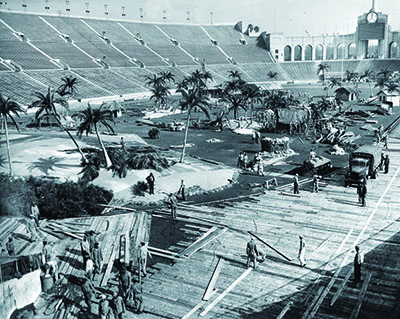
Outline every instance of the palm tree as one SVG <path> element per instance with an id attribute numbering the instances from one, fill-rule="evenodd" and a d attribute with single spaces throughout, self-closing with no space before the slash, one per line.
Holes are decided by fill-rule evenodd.
<path id="1" fill-rule="evenodd" d="M 389 81 L 385 86 L 386 86 L 386 88 L 389 93 L 400 92 L 400 88 L 399 84 L 393 81 Z"/>
<path id="2" fill-rule="evenodd" d="M 19 117 L 19 112 L 24 112 L 24 111 L 19 105 L 19 104 L 13 101 L 8 98 L 6 99 L 0 92 L 0 113 L 2 117 L 4 128 L 5 126 L 6 139 L 7 147 L 7 151 L 9 166 L 9 173 L 11 177 L 13 174 L 12 168 L 12 164 L 10 148 L 9 137 L 8 132 L 7 119 L 10 118 L 12 122 L 19 132 L 19 128 L 13 116 L 14 115 L 18 117 Z"/>
<path id="3" fill-rule="evenodd" d="M 166 106 L 168 98 L 168 95 L 170 95 L 170 92 L 168 88 L 165 84 L 161 83 L 153 86 L 150 90 L 151 93 L 150 100 L 154 100 L 154 104 L 155 108 L 156 109 L 161 106 L 167 107 Z"/>
<path id="4" fill-rule="evenodd" d="M 364 72 L 360 77 L 361 80 L 363 80 L 368 83 L 370 92 L 370 97 L 374 96 L 373 95 L 371 84 L 371 83 L 374 78 L 374 71 L 370 70 L 366 69 L 368 70 L 364 70 Z"/>
<path id="5" fill-rule="evenodd" d="M 267 73 L 268 79 L 272 80 L 276 80 L 278 75 L 278 73 L 276 72 L 270 71 Z"/>
<path id="6" fill-rule="evenodd" d="M 383 89 L 386 87 L 387 83 L 388 83 L 386 79 L 382 77 L 378 77 L 377 79 L 376 77 L 375 88 L 377 87 L 382 90 Z"/>
<path id="7" fill-rule="evenodd" d="M 239 80 L 241 79 L 241 75 L 239 71 L 235 70 L 232 70 L 228 71 L 228 73 L 230 75 L 228 75 L 230 79 L 239 79 Z"/>
<path id="8" fill-rule="evenodd" d="M 392 73 L 392 71 L 390 71 L 387 69 L 383 70 L 382 70 L 379 72 L 377 74 L 378 77 L 382 77 L 383 78 L 387 81 L 389 80 Z"/>
<path id="9" fill-rule="evenodd" d="M 259 87 L 253 84 L 254 85 L 251 85 L 247 84 L 244 88 L 242 92 L 243 95 L 246 101 L 248 101 L 250 104 L 250 117 L 251 119 L 253 115 L 254 99 L 256 99 L 261 95 Z"/>
<path id="10" fill-rule="evenodd" d="M 317 75 L 321 74 L 321 77 L 322 81 L 325 81 L 325 75 L 326 73 L 329 69 L 329 65 L 326 63 L 320 63 L 317 67 Z"/>
<path id="11" fill-rule="evenodd" d="M 109 157 L 105 147 L 101 139 L 98 129 L 98 124 L 102 124 L 104 126 L 110 131 L 114 134 L 114 130 L 109 122 L 115 123 L 114 122 L 111 111 L 103 108 L 103 104 L 97 109 L 93 109 L 89 102 L 87 109 L 78 112 L 73 115 L 82 121 L 77 128 L 77 136 L 82 137 L 83 132 L 86 132 L 86 136 L 94 129 L 96 133 L 98 140 L 104 154 L 105 159 L 107 168 L 111 167 L 112 163 Z"/>
<path id="12" fill-rule="evenodd" d="M 177 92 L 181 93 L 182 97 L 179 102 L 182 111 L 187 111 L 187 116 L 184 137 L 183 142 L 183 146 L 180 161 L 182 164 L 184 161 L 185 152 L 188 132 L 190 121 L 191 112 L 193 108 L 197 107 L 201 109 L 206 116 L 206 120 L 211 120 L 207 109 L 209 105 L 209 101 L 207 97 L 203 95 L 199 92 L 200 88 L 194 88 L 186 89 L 182 88 L 177 90 Z"/>
<path id="13" fill-rule="evenodd" d="M 60 85 L 56 91 L 60 96 L 71 95 L 71 96 L 75 94 L 77 91 L 76 85 L 80 83 L 79 82 L 77 78 L 72 76 L 66 76 L 61 79 L 64 83 Z"/>
<path id="14" fill-rule="evenodd" d="M 160 74 L 160 76 L 164 81 L 169 82 L 174 82 L 175 78 L 175 75 L 173 74 L 169 71 L 162 71 Z"/>
<path id="15" fill-rule="evenodd" d="M 38 99 L 28 106 L 28 108 L 38 108 L 35 114 L 35 120 L 40 124 L 43 119 L 46 118 L 48 122 L 51 117 L 53 117 L 61 128 L 66 132 L 71 139 L 74 144 L 84 160 L 84 161 L 88 161 L 77 142 L 71 134 L 68 129 L 63 126 L 60 119 L 60 115 L 58 113 L 56 108 L 56 104 L 58 104 L 67 109 L 68 109 L 68 102 L 61 98 L 54 98 L 54 93 L 50 87 L 48 87 L 48 93 L 45 95 L 39 92 L 36 92 L 35 95 Z"/>
<path id="16" fill-rule="evenodd" d="M 234 115 L 234 119 L 237 119 L 239 110 L 241 108 L 246 111 L 247 111 L 246 100 L 242 95 L 238 94 L 225 94 L 221 101 L 228 102 L 229 104 L 227 114 L 229 114 L 233 109 Z"/>
<path id="17" fill-rule="evenodd" d="M 97 153 L 94 154 L 94 155 L 90 157 L 87 161 L 82 161 L 81 164 L 83 167 L 79 174 L 82 174 L 80 181 L 86 184 L 87 183 L 94 180 L 95 179 L 99 176 L 100 164 L 100 158 L 99 158 Z"/>
<path id="18" fill-rule="evenodd" d="M 329 96 L 329 89 L 332 89 L 337 86 L 340 87 L 342 87 L 342 83 L 341 80 L 333 77 L 332 77 L 328 79 L 328 86 L 326 86 L 327 92 L 327 96 Z"/>
<path id="19" fill-rule="evenodd" d="M 165 80 L 163 79 L 164 78 L 155 74 L 152 75 L 154 76 L 146 76 L 145 79 L 147 80 L 146 83 L 147 86 L 153 86 L 163 84 L 165 84 Z"/>

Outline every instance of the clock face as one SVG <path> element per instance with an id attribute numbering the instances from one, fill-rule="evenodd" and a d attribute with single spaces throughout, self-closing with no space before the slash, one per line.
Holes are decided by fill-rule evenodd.
<path id="1" fill-rule="evenodd" d="M 374 12 L 370 12 L 369 14 L 368 12 L 367 18 L 367 22 L 372 23 L 376 22 L 377 20 L 377 14 Z"/>

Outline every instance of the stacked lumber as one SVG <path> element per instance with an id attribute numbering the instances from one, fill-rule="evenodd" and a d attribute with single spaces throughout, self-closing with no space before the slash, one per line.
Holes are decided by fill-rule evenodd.
<path id="1" fill-rule="evenodd" d="M 180 255 L 183 256 L 190 257 L 196 252 L 201 249 L 209 243 L 214 240 L 225 232 L 226 232 L 227 228 L 220 228 L 213 226 L 215 227 L 212 227 L 205 233 L 192 244 L 183 251 Z"/>

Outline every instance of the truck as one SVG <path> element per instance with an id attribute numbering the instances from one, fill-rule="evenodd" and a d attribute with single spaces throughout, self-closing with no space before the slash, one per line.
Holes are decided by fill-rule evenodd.
<path id="1" fill-rule="evenodd" d="M 316 155 L 314 159 L 309 159 L 303 162 L 302 170 L 302 174 L 303 176 L 310 172 L 311 175 L 316 174 L 321 174 L 326 170 L 333 167 L 330 159 L 327 158 L 322 156 Z"/>
<path id="2" fill-rule="evenodd" d="M 379 173 L 380 168 L 382 164 L 382 151 L 379 147 L 370 145 L 366 145 L 360 147 L 354 151 L 349 155 L 349 170 L 345 176 L 345 187 L 356 185 L 370 178 L 376 179 Z"/>

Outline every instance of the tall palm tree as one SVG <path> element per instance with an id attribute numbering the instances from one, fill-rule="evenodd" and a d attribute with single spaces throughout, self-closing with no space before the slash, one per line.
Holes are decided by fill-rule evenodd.
<path id="1" fill-rule="evenodd" d="M 77 84 L 79 84 L 79 82 L 77 78 L 70 75 L 71 76 L 66 76 L 61 79 L 63 83 L 58 87 L 56 91 L 60 96 L 71 95 L 71 96 L 75 94 L 77 91 Z"/>
<path id="2" fill-rule="evenodd" d="M 317 70 L 317 75 L 321 74 L 322 80 L 323 81 L 325 81 L 325 75 L 329 69 L 329 65 L 326 63 L 320 63 L 319 65 L 318 63 Z"/>
<path id="3" fill-rule="evenodd" d="M 182 111 L 187 111 L 187 116 L 185 129 L 183 142 L 183 146 L 180 160 L 180 164 L 184 162 L 185 151 L 190 121 L 191 112 L 193 108 L 197 107 L 203 111 L 206 116 L 207 120 L 211 120 L 207 109 L 209 105 L 208 97 L 203 95 L 199 92 L 200 88 L 192 88 L 186 89 L 182 88 L 177 90 L 177 92 L 181 93 L 181 98 L 179 102 Z"/>
<path id="4" fill-rule="evenodd" d="M 392 71 L 390 71 L 387 69 L 383 70 L 381 70 L 381 71 L 377 73 L 377 77 L 381 77 L 385 79 L 387 81 L 389 80 L 392 73 Z"/>
<path id="5" fill-rule="evenodd" d="M 166 106 L 168 98 L 168 95 L 170 95 L 170 92 L 168 88 L 165 84 L 161 83 L 153 86 L 150 90 L 151 93 L 150 100 L 154 100 L 154 104 L 155 108 L 156 109 L 161 106 Z"/>
<path id="6" fill-rule="evenodd" d="M 361 80 L 363 80 L 368 83 L 370 92 L 370 97 L 374 96 L 373 95 L 371 84 L 374 78 L 374 71 L 366 69 L 362 75 L 360 77 Z"/>
<path id="7" fill-rule="evenodd" d="M 272 80 L 276 80 L 278 76 L 278 73 L 277 72 L 269 71 L 267 74 L 268 79 Z"/>
<path id="8" fill-rule="evenodd" d="M 107 109 L 103 109 L 103 105 L 94 110 L 88 102 L 88 106 L 85 110 L 77 112 L 77 113 L 73 115 L 82 121 L 77 128 L 77 134 L 80 138 L 84 132 L 86 132 L 86 136 L 94 129 L 98 139 L 100 145 L 103 151 L 106 162 L 106 166 L 107 168 L 111 167 L 112 163 L 108 155 L 107 151 L 101 138 L 98 129 L 98 123 L 104 126 L 114 134 L 114 130 L 110 123 L 115 123 L 111 111 Z"/>
<path id="9" fill-rule="evenodd" d="M 327 96 L 329 96 L 329 89 L 332 89 L 337 86 L 340 87 L 342 87 L 342 83 L 340 79 L 332 77 L 328 79 L 328 85 L 326 86 L 327 92 Z"/>
<path id="10" fill-rule="evenodd" d="M 19 117 L 19 113 L 24 111 L 19 105 L 18 103 L 13 101 L 8 98 L 6 99 L 0 92 L 0 113 L 2 117 L 3 124 L 5 128 L 6 137 L 7 151 L 9 166 L 9 173 L 11 177 L 13 175 L 11 153 L 9 139 L 7 121 L 7 119 L 10 118 L 12 122 L 19 132 L 19 128 L 13 116 L 13 115 Z"/>
<path id="11" fill-rule="evenodd" d="M 247 111 L 246 100 L 242 95 L 238 94 L 225 94 L 223 98 L 220 100 L 229 103 L 227 114 L 229 114 L 233 109 L 234 115 L 234 119 L 237 119 L 240 108 L 244 110 L 245 111 Z"/>
<path id="12" fill-rule="evenodd" d="M 74 144 L 84 160 L 84 161 L 88 161 L 86 157 L 82 151 L 79 145 L 68 129 L 63 126 L 61 122 L 61 118 L 57 111 L 56 104 L 58 104 L 64 108 L 68 109 L 68 103 L 62 98 L 54 98 L 54 93 L 50 87 L 48 87 L 48 93 L 45 95 L 39 92 L 36 92 L 35 95 L 38 99 L 28 106 L 28 108 L 38 108 L 35 114 L 35 120 L 40 124 L 43 119 L 47 119 L 48 123 L 51 117 L 55 119 L 58 124 L 68 135 L 71 139 Z"/>
<path id="13" fill-rule="evenodd" d="M 227 76 L 231 79 L 241 79 L 241 75 L 239 71 L 235 70 L 231 70 L 229 71 L 228 72 L 229 75 Z"/>
<path id="14" fill-rule="evenodd" d="M 160 71 L 160 76 L 164 81 L 169 82 L 174 82 L 175 78 L 175 75 L 169 71 L 162 71 L 161 73 Z"/>
<path id="15" fill-rule="evenodd" d="M 147 76 L 145 77 L 146 81 L 146 85 L 148 86 L 152 86 L 159 85 L 165 83 L 165 80 L 161 76 L 154 74 L 151 76 Z"/>
<path id="16" fill-rule="evenodd" d="M 399 84 L 393 81 L 390 81 L 385 85 L 388 92 L 391 93 L 398 92 L 396 93 L 400 92 L 400 88 Z"/>
<path id="17" fill-rule="evenodd" d="M 250 118 L 252 118 L 253 114 L 254 103 L 254 99 L 256 99 L 261 95 L 259 87 L 255 85 L 251 85 L 247 84 L 244 88 L 242 92 L 243 95 L 245 99 L 250 105 Z"/>
<path id="18" fill-rule="evenodd" d="M 385 88 L 388 83 L 388 82 L 385 78 L 381 77 L 378 77 L 377 79 L 376 77 L 375 88 L 377 87 L 381 90 Z"/>

